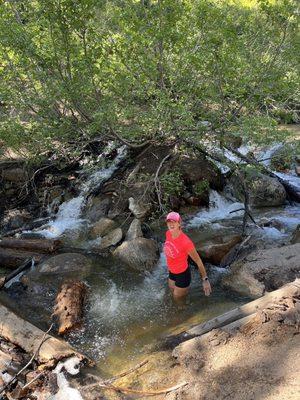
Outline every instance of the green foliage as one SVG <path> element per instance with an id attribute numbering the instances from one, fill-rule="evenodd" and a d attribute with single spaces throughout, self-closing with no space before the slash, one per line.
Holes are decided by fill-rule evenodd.
<path id="1" fill-rule="evenodd" d="M 204 193 L 208 191 L 210 186 L 209 187 L 209 183 L 206 179 L 202 179 L 204 180 L 197 182 L 194 186 L 194 191 L 197 196 L 201 196 Z"/>
<path id="2" fill-rule="evenodd" d="M 174 171 L 163 174 L 160 178 L 160 181 L 163 194 L 163 201 L 165 205 L 167 205 L 169 201 L 170 196 L 180 196 L 182 193 L 184 189 L 184 182 L 180 172 L 178 170 L 174 170 Z"/>
<path id="3" fill-rule="evenodd" d="M 266 142 L 281 134 L 276 128 L 278 122 L 294 122 L 299 120 L 299 65 L 300 43 L 298 24 L 298 6 L 296 0 L 252 0 L 236 1 L 206 0 L 184 1 L 174 0 L 148 1 L 58 0 L 21 0 L 0 2 L 0 138 L 13 148 L 23 147 L 35 154 L 52 147 L 54 142 L 62 143 L 116 133 L 129 140 L 142 141 L 151 138 L 165 142 L 172 135 L 197 137 L 200 141 L 218 137 L 224 144 L 227 132 L 237 133 L 253 142 Z M 205 128 L 202 122 L 210 120 L 210 129 Z"/>
<path id="4" fill-rule="evenodd" d="M 278 149 L 273 155 L 271 159 L 271 165 L 272 169 L 274 169 L 278 171 L 282 171 L 291 169 L 292 166 L 296 156 L 299 152 L 300 150 L 300 141 L 298 141 L 298 142 L 292 145 L 293 144 L 287 144 Z"/>

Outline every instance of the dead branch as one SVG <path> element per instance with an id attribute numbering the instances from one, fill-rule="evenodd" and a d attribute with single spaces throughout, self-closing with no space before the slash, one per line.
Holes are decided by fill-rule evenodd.
<path id="1" fill-rule="evenodd" d="M 138 149 L 150 144 L 154 143 L 153 142 L 152 140 L 149 140 L 145 142 L 138 144 L 130 142 L 120 136 L 117 132 L 112 129 L 110 129 L 110 133 L 122 143 L 126 145 L 131 148 L 136 149 Z"/>
<path id="2" fill-rule="evenodd" d="M 154 181 L 155 186 L 158 199 L 160 208 L 161 211 L 164 212 L 164 207 L 162 203 L 161 196 L 161 187 L 160 182 L 158 177 L 159 175 L 159 173 L 164 163 L 167 159 L 171 157 L 171 154 L 166 155 L 159 165 L 155 174 Z"/>
<path id="3" fill-rule="evenodd" d="M 11 381 L 4 386 L 0 391 L 0 395 L 2 393 L 16 381 L 20 374 L 28 368 L 32 363 L 37 356 L 39 352 L 41 347 L 47 338 L 47 335 L 51 330 L 54 324 L 52 323 L 49 328 L 46 332 L 44 332 L 43 336 L 36 350 L 28 362 L 15 374 Z"/>
<path id="4" fill-rule="evenodd" d="M 16 276 L 21 272 L 29 268 L 33 265 L 34 260 L 32 258 L 28 258 L 22 265 L 11 273 L 4 277 L 0 279 L 0 289 L 8 282 Z"/>

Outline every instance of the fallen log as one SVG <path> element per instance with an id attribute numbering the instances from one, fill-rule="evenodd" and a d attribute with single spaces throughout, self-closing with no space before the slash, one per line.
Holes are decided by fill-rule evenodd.
<path id="1" fill-rule="evenodd" d="M 250 302 L 242 306 L 236 308 L 225 313 L 202 324 L 196 326 L 186 331 L 187 335 L 193 335 L 198 336 L 210 331 L 210 330 L 224 326 L 229 324 L 235 321 L 253 314 L 269 305 L 272 302 L 278 301 L 280 299 L 285 296 L 291 296 L 300 293 L 300 279 L 297 279 L 293 282 L 291 282 L 276 290 L 272 292 L 268 293 L 260 298 Z"/>
<path id="2" fill-rule="evenodd" d="M 8 249 L 0 248 L 0 266 L 4 268 L 14 269 L 20 267 L 28 258 L 32 259 L 36 262 L 40 261 L 44 255 L 43 254 L 39 254 L 35 252 L 24 251 L 20 251 L 13 249 Z"/>
<path id="3" fill-rule="evenodd" d="M 56 252 L 62 245 L 62 241 L 55 239 L 56 240 L 50 239 L 29 239 L 9 238 L 5 238 L 0 241 L 0 248 L 20 249 L 41 253 L 51 253 Z"/>
<path id="4" fill-rule="evenodd" d="M 21 272 L 31 267 L 33 262 L 34 261 L 30 258 L 29 258 L 19 267 L 11 273 L 6 276 L 2 278 L 0 278 L 0 289 L 7 283 Z"/>
<path id="5" fill-rule="evenodd" d="M 82 323 L 83 308 L 86 295 L 87 291 L 87 286 L 82 282 L 77 280 L 73 281 L 64 282 L 56 298 L 55 307 L 54 306 L 53 316 L 58 317 L 59 325 L 58 334 L 65 334 L 72 330 L 78 328 Z"/>
<path id="6" fill-rule="evenodd" d="M 155 347 L 155 350 L 173 348 L 177 346 L 181 343 L 193 338 L 204 335 L 215 329 L 227 326 L 227 329 L 234 329 L 243 323 L 247 323 L 254 314 L 268 306 L 271 303 L 278 301 L 284 297 L 291 296 L 300 295 L 300 279 L 295 280 L 272 292 L 266 294 L 260 298 L 245 304 L 245 305 L 238 307 L 212 319 L 201 324 L 195 326 L 176 335 L 170 335 L 162 339 L 162 342 Z"/>
<path id="7" fill-rule="evenodd" d="M 92 365 L 92 361 L 82 354 L 73 349 L 71 346 L 64 341 L 53 337 L 51 335 L 47 334 L 29 322 L 23 319 L 4 305 L 0 304 L 0 334 L 3 338 L 20 347 L 29 354 L 35 355 L 34 359 L 40 363 L 55 363 L 64 358 L 70 357 L 76 355 L 81 361 L 87 361 Z M 41 339 L 45 334 L 45 339 L 41 345 Z M 38 353 L 35 352 L 39 349 Z"/>

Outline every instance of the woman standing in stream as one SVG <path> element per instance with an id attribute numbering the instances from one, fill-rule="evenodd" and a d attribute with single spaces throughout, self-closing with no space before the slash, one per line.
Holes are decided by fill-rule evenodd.
<path id="1" fill-rule="evenodd" d="M 176 212 L 171 212 L 166 216 L 166 221 L 168 229 L 166 233 L 166 240 L 164 244 L 164 252 L 166 256 L 167 264 L 169 272 L 169 286 L 171 290 L 175 301 L 181 303 L 185 298 L 188 293 L 191 280 L 191 272 L 188 263 L 188 255 L 197 265 L 202 278 L 203 288 L 205 295 L 208 296 L 211 294 L 211 286 L 203 263 L 195 248 L 194 244 L 188 236 L 181 230 L 181 216 Z"/>

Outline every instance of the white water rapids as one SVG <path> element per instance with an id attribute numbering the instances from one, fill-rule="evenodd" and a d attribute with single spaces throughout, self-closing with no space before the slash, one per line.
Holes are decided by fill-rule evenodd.
<path id="1" fill-rule="evenodd" d="M 50 221 L 45 228 L 37 231 L 36 232 L 47 238 L 56 238 L 62 235 L 66 231 L 71 231 L 81 227 L 79 226 L 85 221 L 80 218 L 82 210 L 85 204 L 87 194 L 94 187 L 98 187 L 109 179 L 118 168 L 119 164 L 125 157 L 127 153 L 126 146 L 122 146 L 117 151 L 117 155 L 110 167 L 101 169 L 91 175 L 87 181 L 83 183 L 80 192 L 78 196 L 61 204 L 54 220 Z M 111 144 L 109 144 L 102 154 L 102 155 L 97 158 L 105 157 L 111 148 Z"/>

